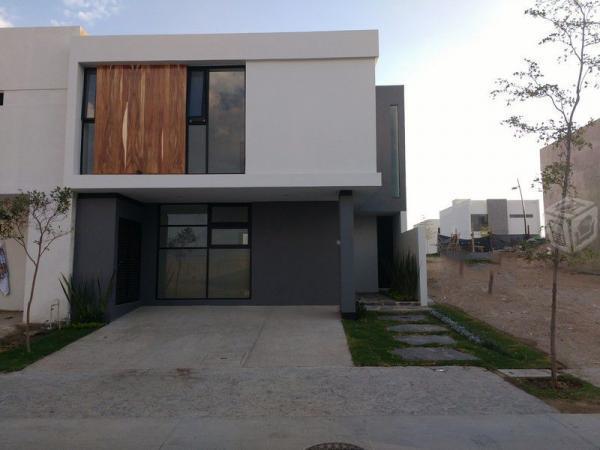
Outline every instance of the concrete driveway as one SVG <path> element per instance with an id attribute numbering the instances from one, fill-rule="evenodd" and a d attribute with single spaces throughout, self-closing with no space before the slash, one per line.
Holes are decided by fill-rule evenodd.
<path id="1" fill-rule="evenodd" d="M 131 370 L 227 368 L 353 366 L 337 308 L 332 306 L 247 307 L 213 306 L 180 306 L 174 307 L 142 307 L 118 319 L 107 326 L 28 368 L 28 371 L 91 372 L 110 372 Z"/>
<path id="2" fill-rule="evenodd" d="M 103 448 L 302 449 L 324 441 L 347 441 L 368 449 L 417 448 L 522 448 L 531 449 L 596 448 L 600 419 L 594 416 L 558 416 L 552 408 L 519 390 L 491 372 L 475 367 L 352 367 L 337 309 L 328 307 L 193 307 L 141 308 L 18 373 L 0 375 L 0 446 L 11 448 Z"/>

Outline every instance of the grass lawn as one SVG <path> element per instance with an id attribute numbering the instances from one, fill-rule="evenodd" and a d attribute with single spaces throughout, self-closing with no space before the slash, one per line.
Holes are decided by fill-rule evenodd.
<path id="1" fill-rule="evenodd" d="M 479 366 L 491 369 L 510 368 L 549 368 L 549 360 L 544 353 L 521 342 L 515 338 L 471 317 L 457 309 L 445 306 L 433 307 L 484 340 L 484 344 L 480 345 L 470 341 L 465 337 L 451 330 L 442 334 L 447 334 L 456 340 L 455 348 L 478 357 L 478 361 L 439 362 L 435 361 L 407 361 L 390 353 L 392 349 L 410 346 L 393 340 L 394 334 L 385 328 L 397 322 L 380 319 L 385 317 L 386 313 L 366 312 L 359 320 L 344 320 L 343 323 L 354 364 L 358 366 L 379 366 L 412 365 L 430 366 L 435 365 L 470 365 Z M 426 313 L 418 313 L 427 315 L 427 319 L 421 323 L 445 325 L 436 318 Z"/>
<path id="2" fill-rule="evenodd" d="M 394 340 L 394 333 L 388 331 L 387 327 L 398 323 L 391 320 L 382 320 L 388 313 L 366 312 L 357 320 L 344 320 L 343 324 L 354 364 L 358 366 L 406 366 L 461 365 L 480 366 L 491 370 L 498 369 L 516 369 L 549 368 L 549 359 L 546 354 L 491 326 L 486 323 L 473 318 L 459 309 L 445 305 L 435 305 L 431 308 L 443 314 L 473 334 L 482 339 L 482 344 L 477 344 L 451 329 L 445 324 L 433 316 L 425 312 L 416 313 L 428 317 L 421 322 L 447 326 L 451 331 L 442 333 L 453 337 L 456 341 L 454 348 L 478 357 L 478 361 L 458 361 L 454 362 L 442 361 L 408 361 L 392 354 L 393 349 L 409 346 Z M 600 388 L 570 375 L 560 375 L 558 390 L 552 387 L 549 379 L 505 378 L 509 382 L 544 401 L 562 412 L 575 413 L 600 413 Z"/>
<path id="3" fill-rule="evenodd" d="M 58 350 L 84 336 L 100 328 L 103 324 L 81 324 L 64 327 L 60 330 L 53 330 L 47 333 L 32 337 L 31 345 L 32 353 L 27 353 L 24 345 L 6 351 L 0 352 L 0 372 L 11 372 L 20 370 L 42 358 Z"/>

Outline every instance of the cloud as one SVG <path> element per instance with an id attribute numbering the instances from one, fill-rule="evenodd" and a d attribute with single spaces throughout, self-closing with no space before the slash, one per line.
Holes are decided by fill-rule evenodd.
<path id="1" fill-rule="evenodd" d="M 81 23 L 92 24 L 98 20 L 106 19 L 118 13 L 121 7 L 121 0 L 62 0 L 64 8 L 63 12 L 64 20 L 51 19 L 51 24 L 57 26 L 71 24 L 77 22 Z"/>
<path id="2" fill-rule="evenodd" d="M 5 9 L 0 7 L 0 28 L 8 27 L 12 27 L 13 25 L 10 21 L 8 17 L 8 14 Z"/>

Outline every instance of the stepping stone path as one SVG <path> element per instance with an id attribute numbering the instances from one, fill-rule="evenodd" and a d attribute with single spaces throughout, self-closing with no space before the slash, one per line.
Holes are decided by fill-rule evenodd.
<path id="1" fill-rule="evenodd" d="M 406 360 L 421 361 L 454 361 L 475 360 L 479 359 L 474 356 L 451 348 L 439 347 L 410 347 L 406 348 L 402 348 L 393 350 L 392 353 Z"/>
<path id="2" fill-rule="evenodd" d="M 420 314 L 414 314 L 412 315 L 383 315 L 379 317 L 383 320 L 391 320 L 396 321 L 402 323 L 410 323 L 421 322 L 427 320 L 428 318 L 427 316 Z"/>
<path id="3" fill-rule="evenodd" d="M 388 330 L 393 332 L 408 333 L 437 333 L 447 331 L 449 330 L 446 327 L 437 325 L 423 324 L 401 324 L 387 327 Z"/>
<path id="4" fill-rule="evenodd" d="M 409 335 L 407 336 L 396 336 L 393 338 L 397 341 L 407 344 L 415 346 L 419 346 L 432 344 L 445 345 L 452 345 L 457 342 L 451 337 L 446 335 Z"/>
<path id="5" fill-rule="evenodd" d="M 380 315 L 378 319 L 382 320 L 399 322 L 400 324 L 386 327 L 388 331 L 404 334 L 393 338 L 399 342 L 410 345 L 409 347 L 394 349 L 391 353 L 409 361 L 464 361 L 477 360 L 478 358 L 470 354 L 445 346 L 451 346 L 457 343 L 452 337 L 445 334 L 429 334 L 432 333 L 440 333 L 449 331 L 447 327 L 440 325 L 419 323 L 427 320 L 429 317 L 424 314 L 403 314 L 401 315 Z M 423 347 L 428 345 L 440 345 L 445 347 Z"/>

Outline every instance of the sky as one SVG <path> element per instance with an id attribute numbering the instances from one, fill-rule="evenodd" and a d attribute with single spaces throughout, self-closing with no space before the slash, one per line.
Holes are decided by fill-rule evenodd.
<path id="1" fill-rule="evenodd" d="M 512 113 L 502 101 L 492 99 L 490 95 L 495 79 L 508 76 L 522 67 L 523 57 L 539 56 L 543 62 L 552 63 L 554 55 L 538 48 L 537 43 L 547 30 L 535 20 L 525 16 L 522 12 L 533 3 L 528 0 L 306 0 L 226 0 L 212 1 L 188 0 L 0 0 L 0 26 L 36 26 L 81 25 L 92 35 L 256 32 L 379 29 L 380 53 L 376 70 L 377 85 L 401 84 L 405 87 L 407 190 L 409 227 L 425 218 L 438 218 L 440 210 L 449 206 L 454 198 L 518 198 L 518 192 L 510 189 L 520 180 L 525 198 L 542 200 L 541 193 L 530 185 L 539 172 L 539 144 L 534 138 L 518 139 L 500 122 Z M 581 123 L 600 115 L 592 106 L 600 103 L 600 97 L 595 93 L 582 104 Z M 568 70 L 548 70 L 558 83 L 570 79 Z M 542 103 L 533 107 L 533 114 L 543 118 L 547 110 Z"/>

